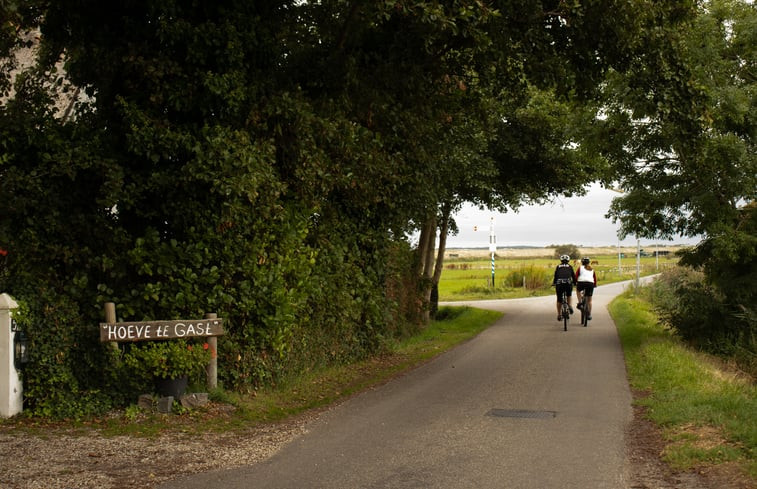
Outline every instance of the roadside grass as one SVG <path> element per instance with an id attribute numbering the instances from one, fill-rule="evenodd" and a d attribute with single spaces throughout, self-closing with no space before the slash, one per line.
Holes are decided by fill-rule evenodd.
<path id="1" fill-rule="evenodd" d="M 104 417 L 82 421 L 56 422 L 21 417 L 3 421 L 4 426 L 12 425 L 32 433 L 53 433 L 56 428 L 73 432 L 94 429 L 107 436 L 134 436 L 153 437 L 165 432 L 198 433 L 212 431 L 218 432 L 241 431 L 257 425 L 280 421 L 312 409 L 323 408 L 373 386 L 379 385 L 474 337 L 501 317 L 501 313 L 466 307 L 440 307 L 438 319 L 414 336 L 387 344 L 384 352 L 358 362 L 322 368 L 280 382 L 275 386 L 245 393 L 237 393 L 218 389 L 210 393 L 211 405 L 190 410 L 181 408 L 175 402 L 173 415 L 160 414 L 141 410 L 134 405 Z"/>
<path id="2" fill-rule="evenodd" d="M 458 301 L 492 299 L 503 299 L 550 295 L 553 291 L 551 284 L 555 266 L 558 264 L 558 260 L 547 258 L 495 257 L 495 271 L 494 288 L 491 284 L 491 261 L 479 259 L 447 259 L 439 282 L 439 301 Z M 592 258 L 599 262 L 594 265 L 600 285 L 634 279 L 636 275 L 636 257 L 623 257 L 619 272 L 617 255 L 600 255 Z M 640 263 L 640 276 L 653 275 L 663 268 L 674 264 L 676 260 L 665 257 L 658 261 L 653 257 L 642 257 Z"/>
<path id="3" fill-rule="evenodd" d="M 610 312 L 616 323 L 625 354 L 630 383 L 633 389 L 644 394 L 634 402 L 645 407 L 648 418 L 660 426 L 667 443 L 662 456 L 674 469 L 682 470 L 733 463 L 757 488 L 757 388 L 752 379 L 725 365 L 715 357 L 693 350 L 685 345 L 659 323 L 650 303 L 628 292 L 614 299 L 610 306 Z"/>

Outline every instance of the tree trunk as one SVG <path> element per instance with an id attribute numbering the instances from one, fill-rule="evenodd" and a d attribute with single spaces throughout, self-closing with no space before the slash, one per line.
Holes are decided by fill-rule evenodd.
<path id="1" fill-rule="evenodd" d="M 436 241 L 436 236 L 437 222 L 436 217 L 433 217 L 428 220 L 426 225 L 428 229 L 429 236 L 424 253 L 424 267 L 423 278 L 426 279 L 431 280 L 433 276 L 434 264 L 434 257 Z"/>
<path id="2" fill-rule="evenodd" d="M 418 246 L 418 259 L 416 264 L 415 273 L 416 277 L 421 278 L 425 275 L 426 256 L 426 251 L 428 246 L 428 242 L 433 233 L 429 232 L 428 221 L 425 221 L 421 229 Z"/>
<path id="3" fill-rule="evenodd" d="M 436 217 L 432 216 L 427 219 L 422 228 L 419 244 L 419 268 L 420 288 L 419 292 L 424 308 L 422 316 L 424 323 L 428 323 L 431 317 L 429 308 L 432 289 L 433 278 L 434 253 L 436 241 Z"/>
<path id="4" fill-rule="evenodd" d="M 448 204 L 442 206 L 441 220 L 439 223 L 439 243 L 433 276 L 433 283 L 438 286 L 443 268 L 444 256 L 446 249 L 447 234 L 449 229 L 449 223 L 451 208 Z"/>
<path id="5" fill-rule="evenodd" d="M 432 279 L 430 301 L 429 306 L 430 314 L 430 318 L 434 319 L 438 310 L 438 287 L 443 268 L 444 260 L 444 256 L 446 249 L 447 234 L 449 229 L 449 221 L 451 208 L 448 204 L 442 205 L 441 220 L 439 223 L 439 244 Z"/>

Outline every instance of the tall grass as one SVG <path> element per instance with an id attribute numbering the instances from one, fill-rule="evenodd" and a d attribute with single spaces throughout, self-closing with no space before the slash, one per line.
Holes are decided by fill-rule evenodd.
<path id="1" fill-rule="evenodd" d="M 510 298 L 553 294 L 551 285 L 554 269 L 559 262 L 552 258 L 505 258 L 497 257 L 495 261 L 494 285 L 492 281 L 491 260 L 471 259 L 447 260 L 439 285 L 439 300 L 446 301 Z M 619 271 L 617 255 L 593 257 L 600 263 L 594 265 L 600 285 L 625 280 L 630 280 L 636 277 L 635 258 L 623 258 Z M 657 273 L 660 269 L 674 265 L 674 261 L 668 258 L 661 259 L 659 269 L 654 257 L 644 257 L 641 261 L 641 276 Z"/>
<path id="2" fill-rule="evenodd" d="M 522 287 L 528 290 L 546 289 L 551 286 L 553 278 L 553 273 L 551 270 L 531 264 L 532 265 L 521 265 L 518 269 L 510 271 L 506 276 L 504 280 L 505 286 L 513 288 Z"/>
<path id="3" fill-rule="evenodd" d="M 689 348 L 669 330 L 661 325 L 650 303 L 641 297 L 627 293 L 612 301 L 610 311 L 616 323 L 624 350 L 630 382 L 634 389 L 648 394 L 636 402 L 647 407 L 647 416 L 664 428 L 668 443 L 662 455 L 674 468 L 682 469 L 728 462 L 739 465 L 745 476 L 757 484 L 757 390 L 750 377 L 721 367 L 722 363 L 716 358 Z"/>

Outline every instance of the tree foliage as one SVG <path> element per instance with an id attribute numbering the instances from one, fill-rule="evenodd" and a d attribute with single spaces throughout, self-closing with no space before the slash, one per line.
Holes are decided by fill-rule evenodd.
<path id="1" fill-rule="evenodd" d="M 628 194 L 612 203 L 611 215 L 622 221 L 622 231 L 644 237 L 701 236 L 703 242 L 684 256 L 683 263 L 704 270 L 706 279 L 724 298 L 720 316 L 755 317 L 757 290 L 753 278 L 757 270 L 757 229 L 755 225 L 755 199 L 757 195 L 757 161 L 755 147 L 757 131 L 756 77 L 757 51 L 757 9 L 752 2 L 733 0 L 713 0 L 702 3 L 697 15 L 678 28 L 659 32 L 660 55 L 653 58 L 643 57 L 627 74 L 613 77 L 608 87 L 613 95 L 601 133 L 616 145 L 605 150 L 617 168 L 619 184 Z M 754 337 L 754 320 L 740 323 L 749 331 L 740 338 Z M 706 326 L 725 331 L 718 319 Z"/>
<path id="2" fill-rule="evenodd" d="M 0 247 L 8 250 L 8 272 L 0 286 L 26 304 L 33 360 L 26 379 L 30 405 L 38 412 L 54 411 L 60 395 L 120 403 L 129 394 L 118 388 L 128 374 L 118 356 L 95 342 L 103 302 L 115 301 L 120 320 L 187 318 L 214 311 L 226 319 L 228 333 L 219 343 L 220 375 L 225 386 L 246 390 L 320 363 L 346 361 L 381 349 L 382 342 L 421 320 L 442 261 L 433 257 L 436 230 L 455 230 L 450 214 L 465 201 L 503 209 L 561 194 L 580 193 L 587 179 L 606 178 L 607 167 L 586 130 L 603 93 L 598 89 L 609 68 L 621 73 L 632 65 L 648 34 L 689 7 L 689 2 L 614 1 L 592 2 L 461 1 L 315 2 L 185 2 L 170 0 L 108 4 L 87 0 L 23 0 L 3 4 L 2 49 L 9 54 L 27 28 L 41 27 L 37 63 L 19 74 L 3 64 L 3 102 L 0 113 Z M 404 237 L 407 232 L 422 229 L 422 245 L 414 256 Z"/>
<path id="3" fill-rule="evenodd" d="M 580 254 L 578 246 L 571 244 L 563 244 L 559 245 L 552 245 L 549 247 L 554 247 L 554 252 L 553 254 L 554 258 L 559 259 L 563 255 L 568 255 L 572 260 L 576 260 L 580 258 Z"/>

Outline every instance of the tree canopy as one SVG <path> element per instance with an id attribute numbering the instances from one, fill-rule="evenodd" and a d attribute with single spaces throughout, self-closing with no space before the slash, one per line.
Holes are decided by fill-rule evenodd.
<path id="1" fill-rule="evenodd" d="M 613 75 L 606 87 L 610 96 L 601 130 L 605 142 L 615 142 L 604 150 L 617 170 L 617 179 L 627 195 L 614 200 L 610 214 L 621 221 L 623 231 L 645 237 L 702 236 L 702 242 L 683 256 L 683 263 L 704 270 L 706 279 L 715 289 L 709 296 L 723 296 L 723 304 L 711 322 L 696 320 L 712 336 L 727 336 L 729 342 L 754 354 L 757 325 L 757 290 L 753 278 L 757 272 L 757 214 L 754 207 L 757 194 L 757 152 L 755 146 L 757 126 L 757 9 L 752 2 L 732 0 L 712 0 L 701 3 L 697 16 L 675 28 L 658 31 L 657 42 L 662 48 L 657 56 L 640 58 L 626 73 Z"/>
<path id="2" fill-rule="evenodd" d="M 666 36 L 678 35 L 676 25 L 696 13 L 692 1 L 414 1 L 348 2 L 343 0 L 255 2 L 130 1 L 109 5 L 89 0 L 21 0 L 2 3 L 1 45 L 8 60 L 28 29 L 40 28 L 37 63 L 20 73 L 3 64 L 0 118 L 0 247 L 8 250 L 8 263 L 0 287 L 28 302 L 34 354 L 28 393 L 39 410 L 57 405 L 61 395 L 76 407 L 125 374 L 108 351 L 93 344 L 103 302 L 116 301 L 120 318 L 165 319 L 215 312 L 229 321 L 220 356 L 222 381 L 229 387 L 248 388 L 312 365 L 362 356 L 381 347 L 381 342 L 419 321 L 429 299 L 436 229 L 454 229 L 450 212 L 466 201 L 503 210 L 556 195 L 581 192 L 587 180 L 613 178 L 610 163 L 620 165 L 630 158 L 619 134 L 614 148 L 595 138 L 600 130 L 619 131 L 625 142 L 645 139 L 619 123 L 625 110 L 609 111 L 609 122 L 598 127 L 595 114 L 626 73 L 650 78 L 640 81 L 668 88 L 637 60 L 667 60 Z M 692 88 L 670 100 L 671 111 L 689 107 L 700 93 Z M 419 251 L 412 254 L 405 235 L 422 229 Z M 59 332 L 44 328 L 41 322 L 60 324 Z M 50 395 L 52 379 L 65 386 Z"/>

